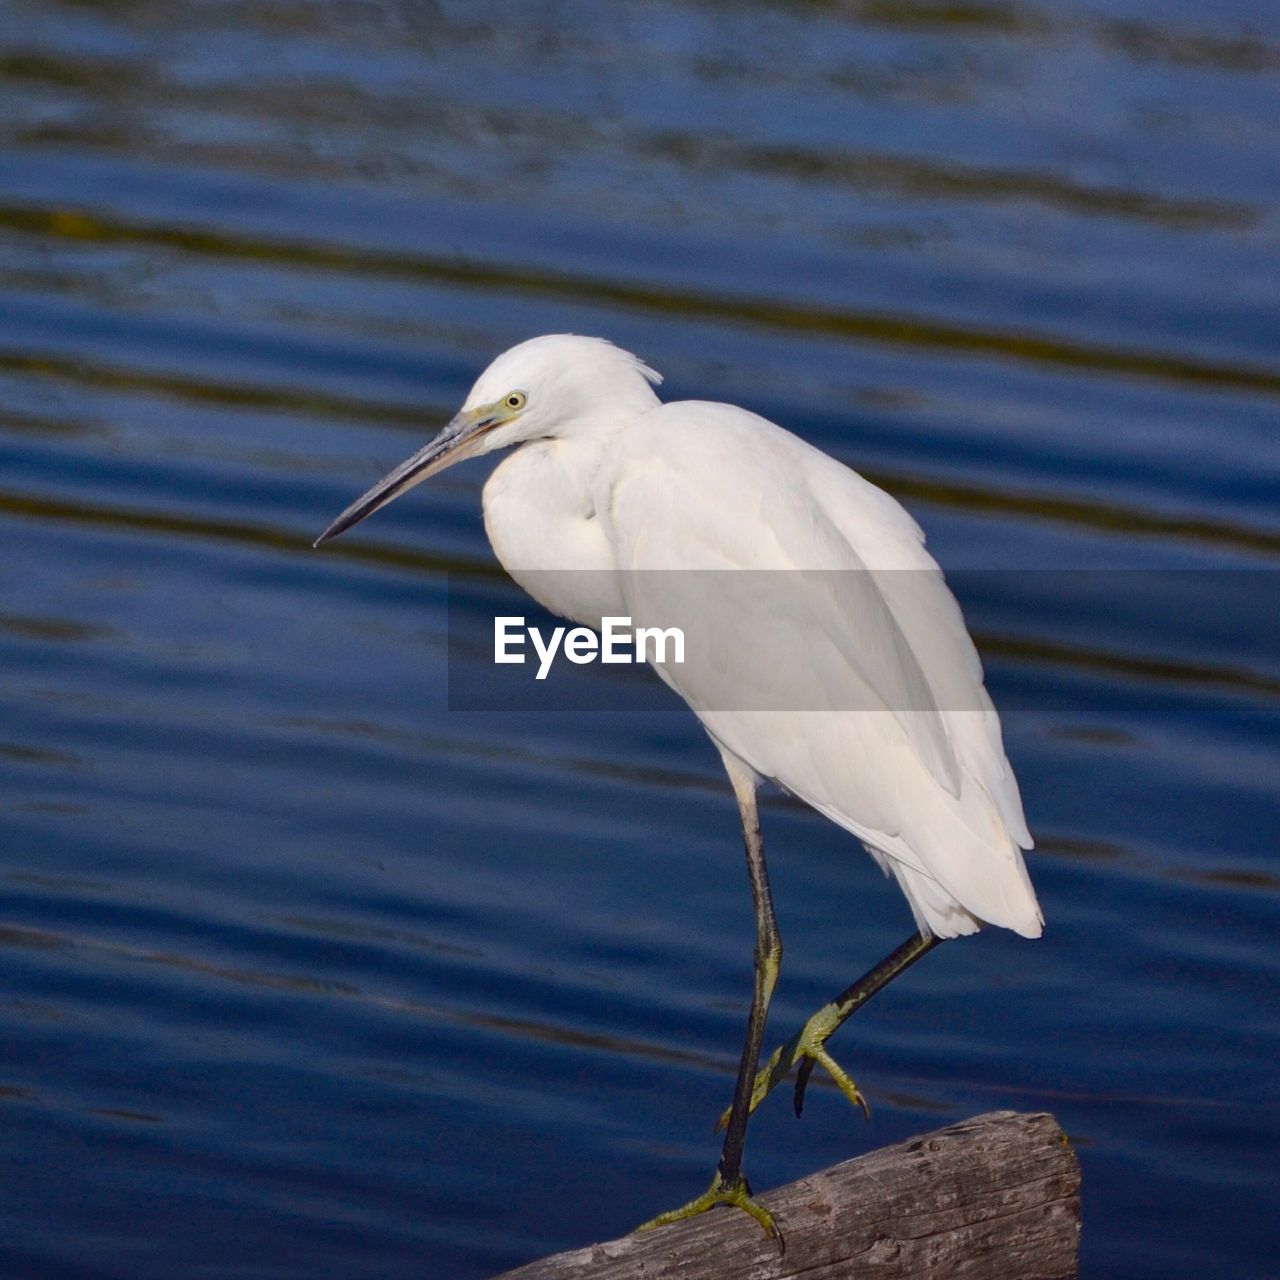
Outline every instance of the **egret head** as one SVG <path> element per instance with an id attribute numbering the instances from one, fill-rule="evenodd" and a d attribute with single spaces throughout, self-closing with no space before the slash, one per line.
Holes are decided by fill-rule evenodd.
<path id="1" fill-rule="evenodd" d="M 316 547 L 334 538 L 418 483 L 463 459 L 534 440 L 562 438 L 618 424 L 658 403 L 653 387 L 662 378 L 635 356 L 602 339 L 569 335 L 546 335 L 521 343 L 498 356 L 476 381 L 461 410 L 428 444 L 396 468 L 347 508 L 316 541 Z"/>

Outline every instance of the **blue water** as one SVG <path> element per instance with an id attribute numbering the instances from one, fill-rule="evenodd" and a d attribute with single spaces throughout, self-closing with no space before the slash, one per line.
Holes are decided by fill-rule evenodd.
<path id="1" fill-rule="evenodd" d="M 750 981 L 751 919 L 732 801 L 706 737 L 654 687 L 651 709 L 626 685 L 624 710 L 486 712 L 451 707 L 450 602 L 520 598 L 495 571 L 478 516 L 484 463 L 452 470 L 321 554 L 308 543 L 353 496 L 427 438 L 494 353 L 538 331 L 598 332 L 664 371 L 669 395 L 730 399 L 769 414 L 891 489 L 923 523 L 978 636 L 1039 847 L 1029 860 L 1049 925 L 1035 944 L 995 931 L 942 948 L 857 1016 L 836 1045 L 874 1107 L 869 1126 L 832 1089 L 813 1089 L 802 1123 L 776 1095 L 753 1121 L 746 1168 L 758 1188 L 983 1110 L 1052 1110 L 1083 1163 L 1084 1276 L 1257 1277 L 1275 1274 L 1280 864 L 1280 578 L 1280 166 L 1280 12 L 1250 3 L 691 3 L 85 3 L 0 3 L 0 1017 L 0 1269 L 6 1277 L 481 1277 L 547 1252 L 615 1235 L 702 1188 L 719 1150 L 709 1126 L 729 1098 Z M 782 1035 L 910 930 L 905 903 L 846 835 L 793 801 L 769 796 L 763 818 L 787 957 L 771 1026 Z"/>

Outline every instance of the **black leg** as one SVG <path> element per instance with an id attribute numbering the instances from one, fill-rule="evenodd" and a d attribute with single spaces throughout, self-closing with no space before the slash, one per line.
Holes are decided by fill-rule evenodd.
<path id="1" fill-rule="evenodd" d="M 759 824 L 755 778 L 727 756 L 725 762 L 737 798 L 743 829 L 756 926 L 753 996 L 732 1105 L 727 1116 L 725 1140 L 715 1176 L 708 1191 L 680 1208 L 659 1215 L 637 1229 L 645 1230 L 686 1219 L 719 1204 L 734 1205 L 751 1215 L 783 1247 L 782 1238 L 769 1212 L 751 1198 L 749 1187 L 741 1172 L 747 1125 L 753 1106 L 753 1091 L 769 1006 L 778 976 L 782 947 L 773 907 Z"/>
<path id="2" fill-rule="evenodd" d="M 917 933 L 812 1016 L 798 1033 L 776 1049 L 755 1076 L 748 1107 L 752 1112 L 776 1086 L 786 1079 L 793 1067 L 799 1067 L 795 1098 L 795 1111 L 800 1115 L 808 1082 L 815 1065 L 822 1065 L 848 1099 L 869 1115 L 867 1103 L 854 1082 L 825 1049 L 826 1042 L 848 1017 L 888 983 L 938 944 L 941 939 Z M 716 1127 L 726 1127 L 732 1119 L 731 1109 L 721 1116 Z"/>
<path id="3" fill-rule="evenodd" d="M 814 1017 L 806 1027 L 821 1019 L 824 1043 L 852 1014 L 891 981 L 942 941 L 934 936 L 917 933 L 907 940 L 865 974 L 847 988 Z M 806 1055 L 798 1071 L 794 1099 L 794 1109 L 798 1118 L 801 1114 L 807 1085 L 818 1058 Z M 862 1099 L 862 1108 L 866 1111 L 866 1102 Z"/>
<path id="4" fill-rule="evenodd" d="M 719 1168 L 720 1177 L 728 1184 L 739 1179 L 747 1125 L 751 1111 L 751 1098 L 769 1007 L 780 967 L 782 945 L 774 911 L 765 860 L 754 787 L 747 789 L 735 786 L 739 803 L 756 924 L 753 998 Z"/>

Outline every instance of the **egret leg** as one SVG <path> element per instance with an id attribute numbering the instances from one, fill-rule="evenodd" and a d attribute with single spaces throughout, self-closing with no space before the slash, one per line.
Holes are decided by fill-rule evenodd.
<path id="1" fill-rule="evenodd" d="M 755 778 L 726 760 L 741 815 L 756 925 L 753 995 L 732 1104 L 725 1118 L 725 1139 L 717 1169 L 708 1191 L 681 1207 L 658 1215 L 636 1229 L 642 1231 L 691 1217 L 721 1203 L 736 1206 L 754 1218 L 769 1236 L 782 1239 L 770 1213 L 751 1198 L 750 1188 L 741 1170 L 748 1121 L 753 1108 L 752 1095 L 768 1011 L 780 968 L 782 945 L 773 906 L 758 815 Z"/>
<path id="2" fill-rule="evenodd" d="M 849 1017 L 887 984 L 937 945 L 942 939 L 922 934 L 915 934 L 811 1017 L 797 1034 L 776 1049 L 755 1077 L 748 1109 L 753 1112 L 769 1093 L 789 1075 L 792 1068 L 798 1066 L 794 1103 L 795 1115 L 800 1116 L 809 1079 L 815 1066 L 823 1067 L 852 1104 L 859 1107 L 869 1116 L 868 1104 L 856 1085 L 826 1050 L 826 1042 Z M 721 1128 L 732 1122 L 732 1111 L 721 1116 L 716 1128 Z"/>

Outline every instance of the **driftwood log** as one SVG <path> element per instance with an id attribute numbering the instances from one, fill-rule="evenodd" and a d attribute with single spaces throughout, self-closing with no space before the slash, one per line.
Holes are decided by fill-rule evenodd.
<path id="1" fill-rule="evenodd" d="M 759 1196 L 773 1214 L 786 1242 L 783 1252 L 743 1213 L 720 1208 L 689 1221 L 550 1257 L 508 1272 L 495 1280 L 825 1280 L 934 1280 L 957 1276 L 969 1280 L 1058 1280 L 1075 1276 L 1080 1228 L 1078 1163 L 1064 1133 L 1051 1115 L 996 1111 L 856 1158 Z"/>

